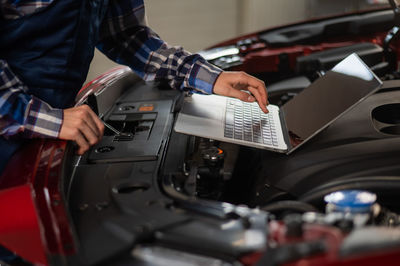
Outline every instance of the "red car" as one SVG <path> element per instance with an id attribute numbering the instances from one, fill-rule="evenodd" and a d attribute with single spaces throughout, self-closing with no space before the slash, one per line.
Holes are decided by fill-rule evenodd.
<path id="1" fill-rule="evenodd" d="M 349 54 L 356 53 L 383 81 L 382 88 L 318 134 L 314 139 L 289 156 L 252 148 L 177 133 L 172 128 L 185 96 L 162 83 L 144 83 L 125 67 L 113 69 L 86 85 L 77 96 L 78 104 L 87 103 L 113 128 L 126 134 L 117 134 L 111 129 L 106 130 L 104 139 L 83 156 L 74 156 L 74 144 L 58 140 L 34 140 L 13 157 L 0 179 L 0 265 L 266 265 L 397 265 L 400 258 L 400 207 L 398 199 L 400 188 L 400 85 L 398 67 L 400 53 L 398 37 L 400 24 L 399 10 L 394 1 L 389 1 L 390 7 L 318 19 L 265 30 L 221 43 L 201 52 L 206 59 L 224 69 L 245 71 L 262 79 L 268 84 L 270 102 L 280 106 L 293 98 Z"/>

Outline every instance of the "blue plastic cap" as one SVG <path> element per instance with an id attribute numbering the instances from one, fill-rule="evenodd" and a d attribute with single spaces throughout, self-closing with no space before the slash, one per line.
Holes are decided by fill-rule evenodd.
<path id="1" fill-rule="evenodd" d="M 359 190 L 343 190 L 335 192 L 329 194 L 324 197 L 325 202 L 335 205 L 338 210 L 355 211 L 359 212 L 360 211 L 366 211 L 370 210 L 371 206 L 375 203 L 377 198 L 376 194 L 367 191 Z"/>

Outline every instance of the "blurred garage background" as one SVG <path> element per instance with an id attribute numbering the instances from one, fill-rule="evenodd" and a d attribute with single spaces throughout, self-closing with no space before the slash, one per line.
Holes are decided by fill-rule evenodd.
<path id="1" fill-rule="evenodd" d="M 279 25 L 337 13 L 350 12 L 355 10 L 378 6 L 388 2 L 385 0 L 145 0 L 149 25 L 166 41 L 172 45 L 182 45 L 187 51 L 195 52 L 227 39 L 235 37 L 239 35 L 256 31 Z M 86 80 L 89 81 L 116 65 L 97 51 Z"/>

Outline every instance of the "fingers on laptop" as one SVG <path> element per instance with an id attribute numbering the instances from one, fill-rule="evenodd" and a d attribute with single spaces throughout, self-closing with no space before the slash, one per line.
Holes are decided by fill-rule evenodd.
<path id="1" fill-rule="evenodd" d="M 232 72 L 236 74 L 235 77 L 237 79 L 233 87 L 237 90 L 246 90 L 250 92 L 255 98 L 263 112 L 267 113 L 268 111 L 266 107 L 269 103 L 268 102 L 268 97 L 266 87 L 264 82 L 244 72 Z M 241 100 L 251 102 L 253 102 L 253 100 L 247 96 L 248 97 L 242 96 Z M 250 100 L 245 100 L 248 99 Z"/>
<path id="2" fill-rule="evenodd" d="M 268 111 L 266 107 L 269 103 L 268 102 L 268 97 L 266 89 L 264 82 L 244 72 L 231 72 L 227 71 L 221 73 L 216 82 L 214 88 L 214 93 L 225 96 L 237 98 L 243 101 L 248 102 L 252 102 L 257 101 L 259 105 L 263 112 L 267 113 Z M 246 92 L 245 91 L 251 92 L 250 94 Z"/>
<path id="3" fill-rule="evenodd" d="M 246 80 L 247 88 L 248 91 L 256 98 L 258 103 L 260 107 L 264 112 L 268 112 L 267 108 L 265 107 L 269 104 L 268 100 L 268 96 L 265 84 L 263 81 L 256 78 L 243 72 L 242 72 L 244 75 L 243 79 Z"/>
<path id="4" fill-rule="evenodd" d="M 260 90 L 251 86 L 249 86 L 248 89 L 251 93 L 253 95 L 254 95 L 257 100 L 258 103 L 263 112 L 266 113 L 268 112 L 268 109 L 266 107 L 268 103 L 268 101 L 265 94 L 264 96 L 260 91 Z"/>

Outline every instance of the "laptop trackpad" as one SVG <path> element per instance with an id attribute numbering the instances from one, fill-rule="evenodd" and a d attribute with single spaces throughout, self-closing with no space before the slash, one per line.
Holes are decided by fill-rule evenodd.
<path id="1" fill-rule="evenodd" d="M 183 110 L 182 113 L 190 115 L 201 118 L 211 119 L 215 119 L 222 120 L 222 115 L 224 111 L 224 108 L 207 104 L 205 109 L 205 106 L 201 106 L 189 104 L 185 105 Z"/>
<path id="2" fill-rule="evenodd" d="M 218 138 L 223 137 L 223 130 L 226 100 L 226 98 L 213 95 L 192 95 L 194 96 L 186 100 L 179 114 L 175 126 L 175 130 L 178 132 L 193 135 L 212 138 Z"/>

